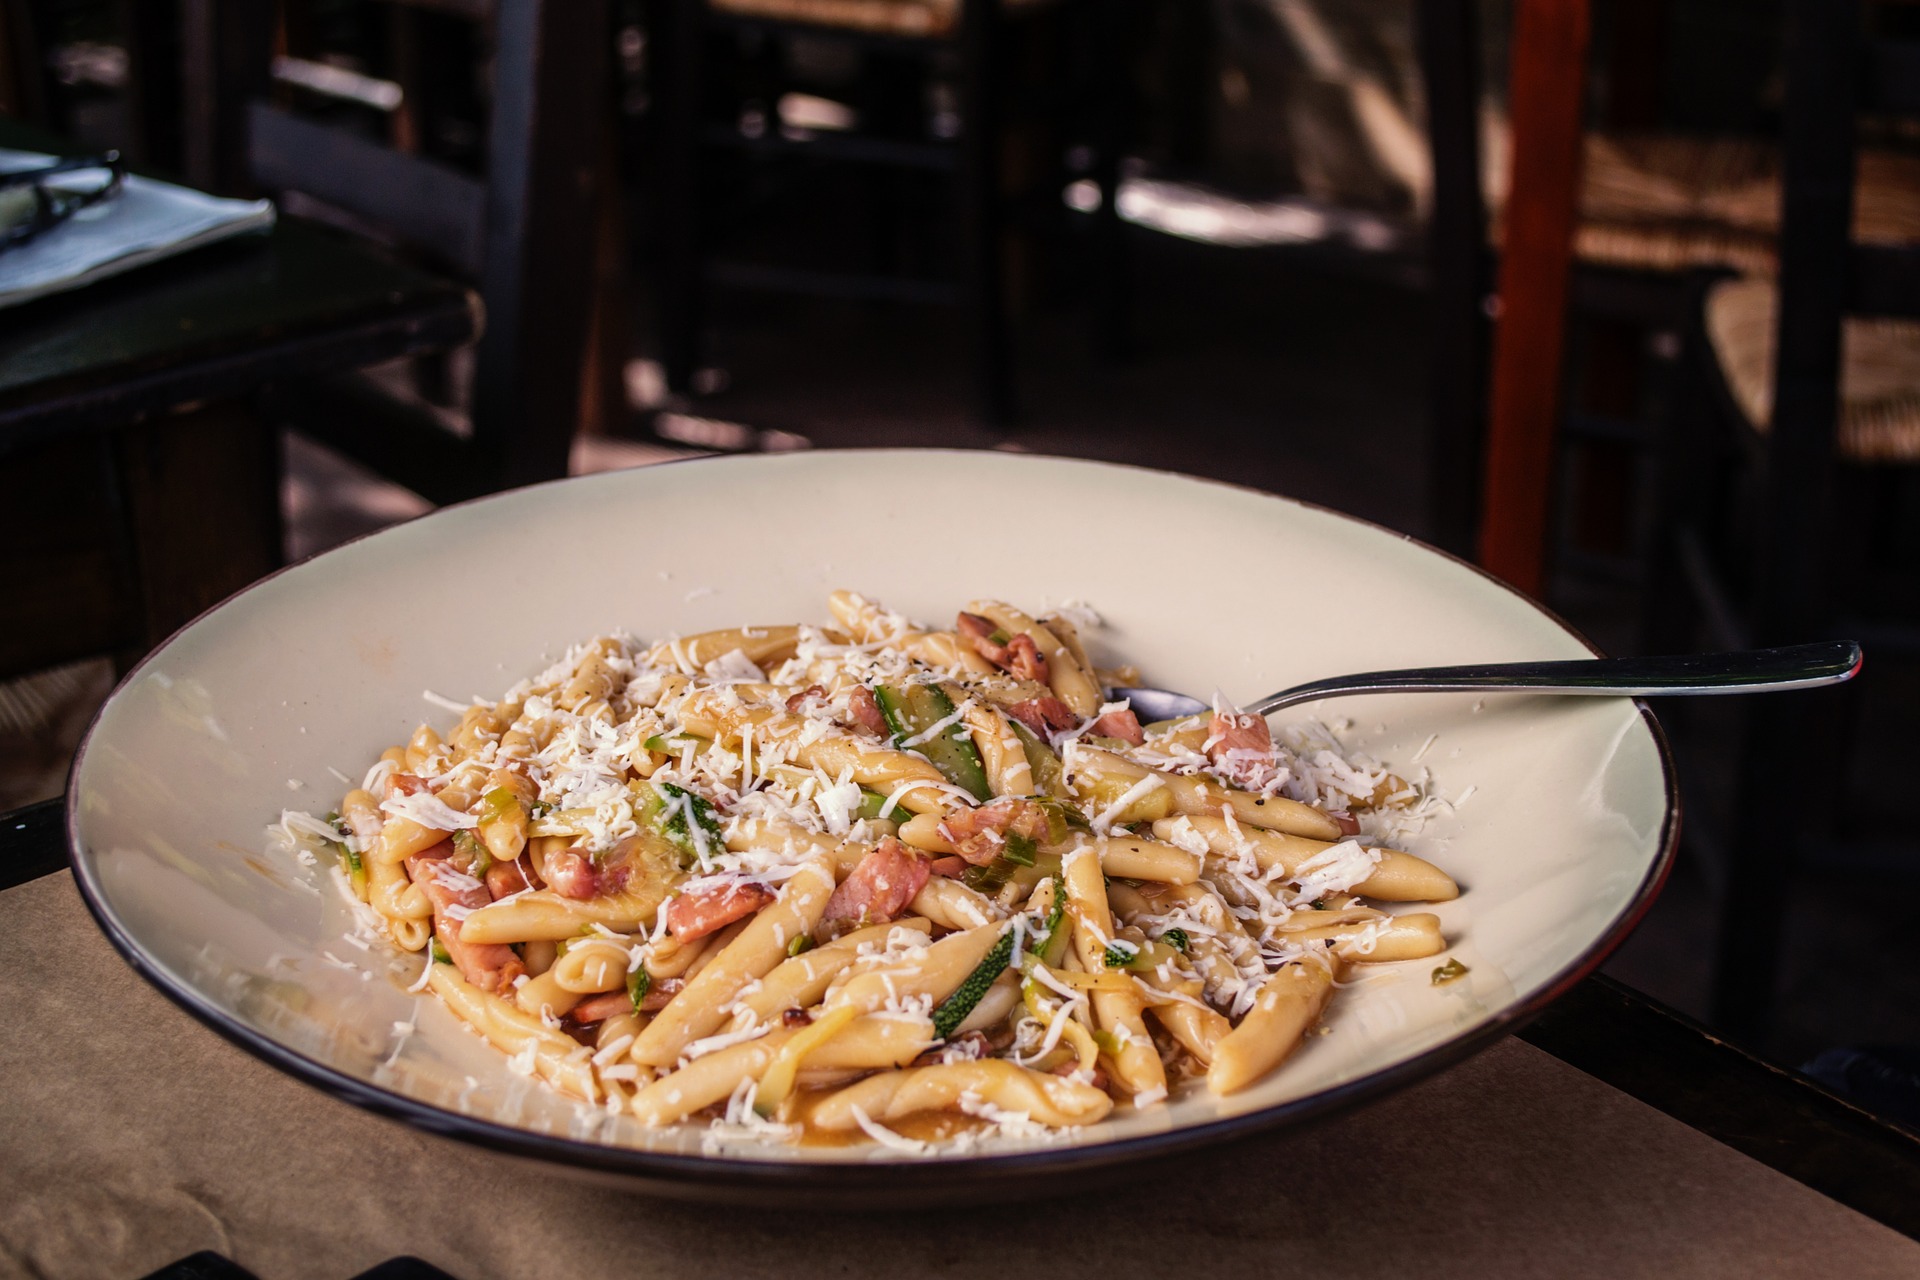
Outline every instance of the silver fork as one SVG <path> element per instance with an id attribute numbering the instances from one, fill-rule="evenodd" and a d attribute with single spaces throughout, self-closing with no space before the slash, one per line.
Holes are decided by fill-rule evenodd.
<path id="1" fill-rule="evenodd" d="M 1240 706 L 1242 712 L 1266 715 L 1283 708 L 1330 697 L 1387 692 L 1526 692 L 1582 696 L 1646 697 L 1687 695 L 1706 696 L 1803 689 L 1844 682 L 1858 673 L 1864 658 L 1857 642 L 1835 641 L 1760 650 L 1656 657 L 1491 664 L 1368 672 L 1322 679 L 1275 692 Z M 1149 722 L 1206 713 L 1212 704 L 1181 693 L 1149 687 L 1118 687 L 1107 691 L 1111 699 L 1127 698 L 1140 721 Z"/>

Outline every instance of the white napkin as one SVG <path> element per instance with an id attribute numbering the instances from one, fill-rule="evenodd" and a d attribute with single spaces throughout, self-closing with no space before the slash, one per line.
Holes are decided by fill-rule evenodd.
<path id="1" fill-rule="evenodd" d="M 271 228 L 276 215 L 271 202 L 221 199 L 167 183 L 127 175 L 120 193 L 75 215 L 24 244 L 0 251 L 0 308 L 86 284 L 230 236 Z M 11 172 L 47 163 L 55 157 L 0 148 L 0 172 Z"/>

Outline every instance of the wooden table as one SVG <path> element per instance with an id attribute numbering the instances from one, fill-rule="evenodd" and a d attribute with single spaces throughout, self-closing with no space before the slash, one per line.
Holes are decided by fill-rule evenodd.
<path id="1" fill-rule="evenodd" d="M 1792 1075 L 1768 1068 L 1626 989 L 1591 979 L 1514 1038 L 1374 1106 L 1308 1130 L 1269 1134 L 1147 1166 L 1119 1190 L 998 1207 L 850 1216 L 664 1203 L 431 1135 L 354 1110 L 267 1068 L 196 1023 L 135 977 L 95 928 L 63 868 L 66 843 L 57 804 L 0 815 L 0 1173 L 0 1256 L 37 1275 L 131 1277 L 208 1248 L 263 1276 L 348 1277 L 397 1255 L 414 1254 L 459 1277 L 627 1274 L 670 1276 L 937 1275 L 1004 1279 L 1013 1265 L 1065 1276 L 1265 1275 L 1475 1277 L 1920 1276 L 1920 1144 Z"/>
<path id="2" fill-rule="evenodd" d="M 0 677 L 106 651 L 131 659 L 210 605 L 280 565 L 279 434 L 254 413 L 250 397 L 282 378 L 332 374 L 472 341 L 480 327 L 479 305 L 468 290 L 389 260 L 371 247 L 324 228 L 285 219 L 271 233 L 217 244 L 67 293 L 0 310 L 0 546 L 5 548 L 13 587 L 0 607 Z M 0 120 L 0 147 L 60 152 L 58 140 Z"/>

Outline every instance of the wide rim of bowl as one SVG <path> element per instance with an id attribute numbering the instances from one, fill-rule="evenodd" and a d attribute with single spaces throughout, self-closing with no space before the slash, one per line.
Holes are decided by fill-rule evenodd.
<path id="1" fill-rule="evenodd" d="M 551 1162 L 582 1170 L 717 1189 L 798 1188 L 820 1194 L 884 1187 L 906 1197 L 942 1182 L 989 1182 L 997 1178 L 1086 1170 L 1185 1151 L 1337 1116 L 1463 1061 L 1523 1026 L 1601 966 L 1647 914 L 1670 874 L 1677 849 L 1681 808 L 1671 749 L 1661 725 L 1644 699 L 1633 701 L 1657 748 L 1665 807 L 1655 856 L 1624 909 L 1589 946 L 1540 987 L 1466 1032 L 1358 1078 L 1246 1113 L 1134 1136 L 1063 1146 L 934 1158 L 862 1161 L 696 1155 L 593 1142 L 518 1128 L 455 1112 L 367 1082 L 289 1048 L 228 1014 L 151 958 L 108 906 L 79 845 L 79 778 L 97 730 L 114 702 L 188 629 L 284 574 L 358 542 L 386 534 L 397 525 L 362 535 L 287 565 L 226 597 L 185 623 L 126 673 L 93 716 L 69 769 L 63 815 L 73 877 L 89 912 L 114 948 L 140 976 L 205 1026 L 261 1061 L 338 1099 L 425 1131 L 509 1155 Z M 1124 463 L 1023 452 L 1000 456 L 1163 475 L 1249 494 L 1327 515 L 1408 543 L 1468 570 L 1545 617 L 1598 658 L 1604 652 L 1556 613 L 1470 561 L 1384 525 L 1315 503 L 1227 481 Z M 449 504 L 404 524 L 433 518 L 441 513 L 562 484 L 605 482 L 610 472 L 551 480 Z M 805 451 L 805 455 L 979 456 L 984 450 L 874 448 Z M 670 459 L 643 468 L 764 461 L 781 455 L 735 454 Z"/>

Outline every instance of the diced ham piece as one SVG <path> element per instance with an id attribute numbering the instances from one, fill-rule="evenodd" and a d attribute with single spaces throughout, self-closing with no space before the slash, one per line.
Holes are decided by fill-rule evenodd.
<path id="1" fill-rule="evenodd" d="M 823 922 L 854 921 L 862 925 L 887 922 L 898 917 L 928 880 L 930 873 L 928 860 L 890 835 L 864 856 L 830 896 L 822 918 Z"/>
<path id="2" fill-rule="evenodd" d="M 1049 738 L 1055 733 L 1075 727 L 1079 720 L 1069 705 L 1057 697 L 1042 697 L 1022 701 L 1002 708 L 1008 714 L 1017 719 L 1041 738 Z"/>
<path id="3" fill-rule="evenodd" d="M 428 783 L 419 776 L 405 773 L 395 773 L 389 776 L 384 798 L 392 798 L 394 794 L 414 795 L 430 790 Z"/>
<path id="4" fill-rule="evenodd" d="M 1050 671 L 1047 659 L 1040 652 L 1036 641 L 1030 636 L 1023 633 L 1013 636 L 1008 646 L 1008 658 L 1006 669 L 1016 677 L 1044 684 L 1049 681 Z"/>
<path id="5" fill-rule="evenodd" d="M 930 870 L 932 874 L 947 878 L 957 878 L 963 875 L 969 864 L 962 858 L 956 855 L 949 855 L 931 859 Z"/>
<path id="6" fill-rule="evenodd" d="M 492 899 L 485 885 L 459 872 L 451 863 L 452 845 L 448 840 L 406 860 L 409 875 L 432 905 L 435 932 L 461 976 L 485 992 L 497 994 L 510 990 L 514 980 L 526 972 L 524 964 L 509 946 L 502 944 L 472 944 L 460 938 L 461 922 L 467 914 L 489 904 Z"/>
<path id="7" fill-rule="evenodd" d="M 872 690 L 865 686 L 855 686 L 849 694 L 849 708 L 857 726 L 883 738 L 889 735 L 888 727 Z"/>
<path id="8" fill-rule="evenodd" d="M 956 630 L 972 644 L 975 649 L 990 661 L 1000 665 L 1007 655 L 1006 646 L 995 642 L 991 638 L 999 629 L 998 624 L 983 616 L 962 611 L 956 617 Z"/>
<path id="9" fill-rule="evenodd" d="M 1144 743 L 1144 733 L 1135 713 L 1129 708 L 1104 713 L 1093 722 L 1089 729 L 1090 735 L 1120 739 L 1136 747 Z"/>
<path id="10" fill-rule="evenodd" d="M 541 883 L 563 896 L 580 900 L 622 892 L 631 874 L 627 860 L 638 838 L 628 838 L 596 857 L 577 845 L 545 853 L 537 864 L 523 854 L 535 884 Z"/>
<path id="11" fill-rule="evenodd" d="M 1264 717 L 1251 714 L 1228 714 L 1215 711 L 1210 720 L 1205 752 L 1230 778 L 1250 789 L 1259 789 L 1273 773 L 1273 745 L 1271 731 Z"/>
<path id="12" fill-rule="evenodd" d="M 1022 679 L 1045 683 L 1049 680 L 1050 670 L 1047 660 L 1032 637 L 1023 633 L 1013 635 L 1001 643 L 992 638 L 997 634 L 1005 634 L 995 622 L 980 615 L 961 612 L 956 619 L 957 630 L 968 639 L 976 651 L 1000 668 Z"/>
<path id="13" fill-rule="evenodd" d="M 665 1007 L 685 986 L 685 980 L 681 978 L 665 978 L 652 981 L 641 1003 L 641 1011 L 649 1013 L 657 1012 Z"/>
<path id="14" fill-rule="evenodd" d="M 667 929 L 677 941 L 686 942 L 705 936 L 754 913 L 775 900 L 775 893 L 762 883 L 742 880 L 731 880 L 724 883 L 677 896 L 667 905 Z"/>
<path id="15" fill-rule="evenodd" d="M 961 810 L 948 815 L 940 825 L 940 830 L 952 844 L 956 854 L 972 865 L 988 865 L 1002 852 L 1007 832 L 1013 832 L 1037 843 L 1045 839 L 1049 829 L 1048 817 L 1043 809 L 1023 799 L 1007 797 L 977 808 Z"/>
<path id="16" fill-rule="evenodd" d="M 1272 748 L 1271 728 L 1263 717 L 1250 714 L 1229 714 L 1215 712 L 1208 723 L 1207 754 L 1217 762 L 1224 762 L 1233 751 L 1251 751 L 1263 754 L 1270 753 Z"/>
<path id="17" fill-rule="evenodd" d="M 800 714 L 809 700 L 815 698 L 824 698 L 826 693 L 824 687 L 818 684 L 814 684 L 801 691 L 792 695 L 786 700 L 785 705 L 788 711 Z"/>
<path id="18" fill-rule="evenodd" d="M 485 874 L 486 886 L 491 897 L 497 900 L 534 887 L 534 875 L 529 858 L 523 854 L 519 859 L 509 862 L 495 861 Z"/>
<path id="19" fill-rule="evenodd" d="M 542 871 L 543 877 L 549 886 L 563 896 L 576 899 L 589 899 L 602 891 L 601 876 L 592 859 L 577 848 L 569 848 L 547 854 Z"/>
<path id="20" fill-rule="evenodd" d="M 632 1002 L 626 991 L 615 991 L 589 997 L 573 1007 L 567 1016 L 574 1022 L 584 1024 L 596 1023 L 617 1015 L 634 1012 Z"/>

